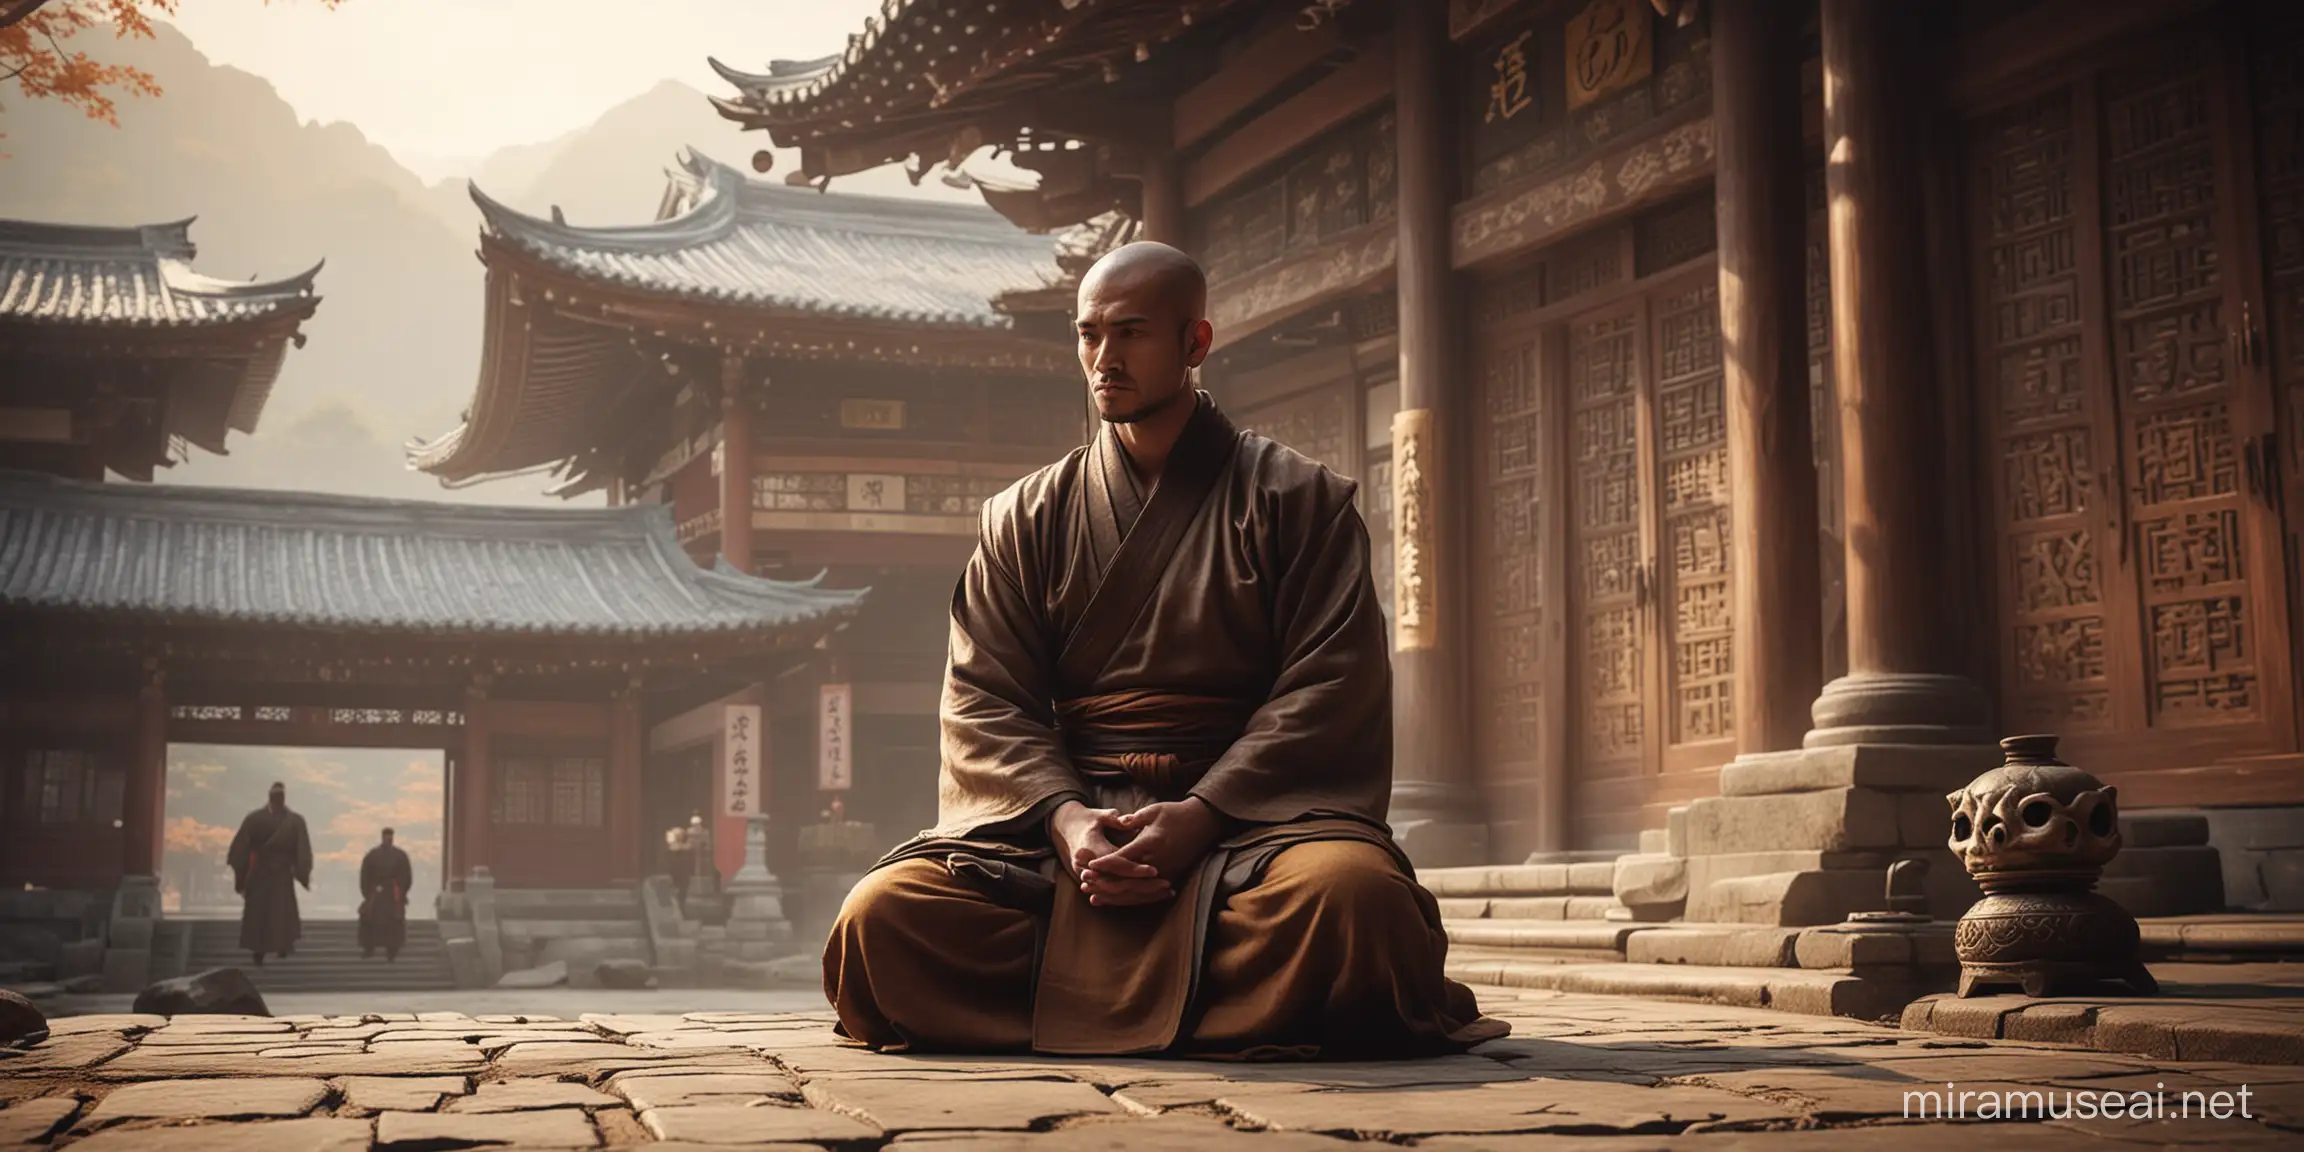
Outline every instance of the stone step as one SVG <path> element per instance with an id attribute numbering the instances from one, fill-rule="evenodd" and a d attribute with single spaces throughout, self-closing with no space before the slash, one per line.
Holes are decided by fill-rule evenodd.
<path id="1" fill-rule="evenodd" d="M 194 920 L 181 922 L 192 933 L 186 972 L 228 967 L 241 969 L 261 991 L 406 991 L 454 989 L 454 975 L 434 921 L 411 921 L 407 941 L 396 960 L 387 961 L 380 955 L 363 959 L 357 945 L 358 921 L 310 920 L 303 922 L 294 954 L 286 958 L 273 957 L 262 967 L 254 966 L 238 944 L 239 923 L 231 920 Z"/>
<path id="2" fill-rule="evenodd" d="M 1460 898 L 1487 897 L 1523 898 L 1527 897 L 1612 896 L 1615 864 L 1613 856 L 1602 860 L 1514 865 L 1419 869 L 1416 877 L 1434 896 Z"/>
<path id="3" fill-rule="evenodd" d="M 1689 1001 L 1887 1022 L 1897 1020 L 1907 1004 L 1936 989 L 1913 986 L 1897 979 L 1858 975 L 1848 971 L 1622 963 L 1575 963 L 1482 954 L 1450 959 L 1446 975 L 1467 984 L 1547 989 L 1554 991 Z"/>
<path id="4" fill-rule="evenodd" d="M 2139 925 L 2146 956 L 2226 956 L 2249 960 L 2304 960 L 2304 913 L 2218 913 L 2210 914 L 2139 919 Z"/>
<path id="5" fill-rule="evenodd" d="M 1571 954 L 1588 959 L 1622 959 L 1626 940 L 1641 927 L 1629 923 L 1486 920 L 1443 920 L 1453 951 L 1457 945 L 1488 949 L 1537 950 L 1552 954 Z"/>
<path id="6" fill-rule="evenodd" d="M 1622 909 L 1613 896 L 1582 895 L 1574 896 L 1453 897 L 1437 898 L 1444 919 L 1519 921 L 1596 921 L 1610 919 L 1611 912 Z"/>

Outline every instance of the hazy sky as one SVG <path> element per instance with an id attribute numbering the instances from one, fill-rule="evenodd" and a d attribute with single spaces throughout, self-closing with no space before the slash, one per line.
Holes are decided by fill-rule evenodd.
<path id="1" fill-rule="evenodd" d="M 678 79 L 714 95 L 728 90 L 705 62 L 712 55 L 738 67 L 761 68 L 771 58 L 805 59 L 840 51 L 880 0 L 348 0 L 334 12 L 311 0 L 184 0 L 174 21 L 209 59 L 266 77 L 303 118 L 350 122 L 419 171 L 485 155 L 498 147 L 542 141 L 592 122 L 600 113 L 666 79 Z"/>

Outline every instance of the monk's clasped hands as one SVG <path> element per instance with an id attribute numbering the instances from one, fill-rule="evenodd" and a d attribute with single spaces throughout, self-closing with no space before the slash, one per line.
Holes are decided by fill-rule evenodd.
<path id="1" fill-rule="evenodd" d="M 1155 903 L 1173 898 L 1179 878 L 1206 856 L 1221 836 L 1222 820 L 1210 806 L 1195 797 L 1178 802 L 1152 804 L 1130 814 L 1068 802 L 1050 819 L 1051 833 L 1092 906 L 1125 906 Z"/>

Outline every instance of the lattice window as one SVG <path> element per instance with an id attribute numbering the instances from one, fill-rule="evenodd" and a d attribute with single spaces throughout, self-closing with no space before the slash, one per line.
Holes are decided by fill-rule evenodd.
<path id="1" fill-rule="evenodd" d="M 88 825 L 108 826 L 122 817 L 125 779 L 120 771 L 103 769 L 94 753 L 78 749 L 37 749 L 25 751 L 23 760 L 27 811 L 37 812 L 38 822 L 44 825 Z"/>
<path id="2" fill-rule="evenodd" d="M 603 822 L 606 761 L 597 757 L 524 757 L 507 757 L 497 762 L 491 798 L 491 822 L 506 825 L 544 825 L 558 827 L 599 827 Z"/>

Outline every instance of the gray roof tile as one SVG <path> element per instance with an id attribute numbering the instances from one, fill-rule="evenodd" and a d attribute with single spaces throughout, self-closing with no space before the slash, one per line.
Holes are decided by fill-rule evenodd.
<path id="1" fill-rule="evenodd" d="M 191 219 L 170 223 L 130 227 L 100 227 L 0 220 L 0 321 L 69 325 L 194 326 L 257 319 L 290 309 L 308 313 L 317 302 L 313 286 L 319 265 L 299 275 L 268 282 L 230 282 L 200 274 L 191 268 L 196 249 L 189 236 Z"/>
<path id="2" fill-rule="evenodd" d="M 192 622 L 241 623 L 397 632 L 640 638 L 828 627 L 860 606 L 865 593 L 698 568 L 678 546 L 669 509 L 661 504 L 574 510 L 474 506 L 289 492 L 87 483 L 21 473 L 0 473 L 0 609 L 79 612 Z"/>
<path id="3" fill-rule="evenodd" d="M 756 182 L 691 150 L 673 176 L 686 212 L 654 223 L 619 227 L 582 227 L 522 214 L 490 198 L 475 185 L 470 191 L 492 232 L 552 266 L 589 278 L 680 298 L 784 309 L 794 312 L 983 328 L 1005 328 L 1011 320 L 992 307 L 992 300 L 1008 292 L 1044 287 L 1060 275 L 1052 240 L 1022 231 L 984 207 L 829 193 Z"/>

